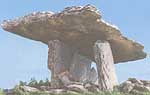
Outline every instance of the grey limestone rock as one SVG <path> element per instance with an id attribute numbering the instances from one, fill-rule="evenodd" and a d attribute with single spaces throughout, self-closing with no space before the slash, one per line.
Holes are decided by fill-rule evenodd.
<path id="1" fill-rule="evenodd" d="M 69 7 L 65 8 L 62 12 L 57 13 L 47 12 L 35 12 L 17 19 L 11 20 L 5 20 L 1 25 L 3 29 L 10 32 L 24 37 L 30 39 L 42 42 L 46 44 L 51 40 L 57 39 L 65 43 L 78 49 L 80 54 L 86 56 L 90 59 L 94 61 L 93 49 L 92 47 L 97 40 L 105 40 L 109 42 L 111 46 L 114 58 L 114 62 L 116 63 L 123 62 L 132 61 L 145 58 L 146 54 L 143 50 L 144 47 L 140 44 L 134 41 L 130 40 L 122 35 L 120 30 L 114 25 L 108 23 L 102 19 L 102 16 L 99 11 L 95 7 L 90 5 L 85 5 L 87 6 L 77 6 Z"/>

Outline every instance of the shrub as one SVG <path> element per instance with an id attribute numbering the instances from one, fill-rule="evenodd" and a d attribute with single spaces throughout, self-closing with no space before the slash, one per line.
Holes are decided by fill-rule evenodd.
<path id="1" fill-rule="evenodd" d="M 31 78 L 30 82 L 29 82 L 28 86 L 33 87 L 39 86 L 38 85 L 38 84 L 37 80 L 34 79 L 36 78 Z"/>
<path id="2" fill-rule="evenodd" d="M 145 92 L 144 95 L 150 95 L 150 92 Z"/>
<path id="3" fill-rule="evenodd" d="M 19 84 L 21 86 L 26 86 L 27 84 L 27 82 L 20 81 Z"/>
<path id="4" fill-rule="evenodd" d="M 33 87 L 46 86 L 50 86 L 51 85 L 47 77 L 46 80 L 42 81 L 44 80 L 37 81 L 35 78 L 31 78 L 29 82 L 28 83 L 26 82 L 21 81 L 19 82 L 19 86 L 28 86 Z"/>

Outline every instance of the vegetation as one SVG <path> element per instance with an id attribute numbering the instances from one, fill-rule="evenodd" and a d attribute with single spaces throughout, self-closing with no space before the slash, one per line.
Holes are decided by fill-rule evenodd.
<path id="1" fill-rule="evenodd" d="M 4 94 L 1 88 L 0 90 L 0 95 L 4 95 Z"/>
<path id="2" fill-rule="evenodd" d="M 21 91 L 18 87 L 20 86 L 16 86 L 14 90 L 15 94 L 16 95 L 150 95 L 150 93 L 140 94 L 127 94 L 118 92 L 106 93 L 103 92 L 99 93 L 93 93 L 89 92 L 83 93 L 72 93 L 74 92 L 66 93 L 56 94 L 52 93 L 50 94 L 46 92 L 41 91 L 39 92 L 34 92 L 28 93 L 30 92 L 25 92 Z M 2 94 L 0 94 L 0 95 L 4 95 Z"/>
<path id="3" fill-rule="evenodd" d="M 17 86 L 14 89 L 15 94 L 14 95 L 131 95 L 131 94 L 124 94 L 119 92 L 112 92 L 112 93 L 90 93 L 90 92 L 87 92 L 87 93 L 81 93 L 81 94 L 78 93 L 61 93 L 61 94 L 49 94 L 45 92 L 34 92 L 34 93 L 23 92 L 18 89 L 19 86 Z M 145 94 L 135 94 L 135 95 L 150 95 L 150 93 L 145 93 Z M 2 89 L 0 89 L 0 95 L 5 95 L 2 90 Z M 132 94 L 132 95 L 134 95 Z"/>
<path id="4" fill-rule="evenodd" d="M 29 83 L 21 81 L 20 80 L 19 86 L 28 86 L 32 87 L 45 86 L 50 86 L 50 83 L 48 79 L 46 77 L 46 80 L 42 81 L 44 80 L 37 81 L 35 78 L 31 78 Z"/>
<path id="5" fill-rule="evenodd" d="M 119 93 L 119 92 L 112 92 L 112 93 L 81 93 L 81 94 L 78 93 L 62 93 L 62 94 L 49 94 L 45 92 L 34 92 L 34 93 L 27 93 L 28 92 L 16 93 L 15 95 L 131 95 L 131 94 L 123 94 L 123 93 Z M 145 93 L 145 94 L 135 94 L 135 95 L 150 95 L 150 93 Z M 4 94 L 0 94 L 0 95 L 4 95 Z M 133 94 L 132 95 L 133 95 Z"/>
<path id="6" fill-rule="evenodd" d="M 106 93 L 100 92 L 102 93 L 93 93 L 89 92 L 85 93 L 74 93 L 72 92 L 68 93 L 54 94 L 50 94 L 46 92 L 41 91 L 39 92 L 33 92 L 31 93 L 22 91 L 21 89 L 20 91 L 20 86 L 29 86 L 33 87 L 44 86 L 50 86 L 50 83 L 48 79 L 44 80 L 45 81 L 42 80 L 38 81 L 33 78 L 30 80 L 31 81 L 27 83 L 27 82 L 20 81 L 19 85 L 18 85 L 14 88 L 14 92 L 15 94 L 13 95 L 134 95 L 132 94 L 126 94 L 118 92 Z M 146 93 L 144 94 L 138 93 L 140 94 L 133 94 L 136 95 L 150 95 L 150 93 Z M 0 95 L 5 95 L 2 90 L 1 88 L 0 91 Z"/>

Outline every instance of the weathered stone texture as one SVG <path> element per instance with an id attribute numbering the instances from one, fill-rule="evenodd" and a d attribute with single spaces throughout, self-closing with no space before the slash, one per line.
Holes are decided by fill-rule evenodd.
<path id="1" fill-rule="evenodd" d="M 99 84 L 97 83 L 96 83 L 98 79 L 98 74 L 95 68 L 93 67 L 92 67 L 89 72 L 87 76 L 88 77 L 87 80 L 88 78 L 87 82 L 94 83 L 95 84 Z"/>
<path id="2" fill-rule="evenodd" d="M 88 73 L 90 72 L 91 66 L 92 61 L 82 56 L 77 53 L 75 53 L 71 64 L 70 71 L 70 76 L 73 81 L 82 82 L 86 82 L 88 79 Z"/>
<path id="3" fill-rule="evenodd" d="M 133 95 L 145 95 L 146 92 L 150 92 L 150 81 L 143 80 L 139 80 L 135 78 L 131 78 L 129 79 L 118 86 L 118 88 L 120 92 L 129 93 Z"/>
<path id="4" fill-rule="evenodd" d="M 53 41 L 49 41 L 48 47 L 49 45 L 48 60 L 48 66 L 51 71 L 51 74 L 52 86 L 58 88 L 62 86 L 63 86 L 64 83 L 60 83 L 64 81 L 64 78 L 68 77 L 69 69 L 73 54 L 73 50 L 72 52 L 71 48 L 67 47 L 68 46 L 58 40 L 51 40 Z"/>
<path id="5" fill-rule="evenodd" d="M 51 40 L 57 39 L 65 43 L 78 49 L 80 54 L 86 56 L 92 60 L 94 60 L 94 56 L 92 48 L 96 40 L 105 40 L 109 42 L 111 46 L 114 58 L 114 62 L 116 63 L 130 61 L 146 58 L 146 54 L 143 51 L 143 46 L 138 43 L 128 39 L 121 34 L 119 29 L 115 26 L 108 23 L 103 20 L 99 11 L 94 7 L 90 5 L 86 5 L 88 6 L 80 7 L 75 7 L 77 6 L 69 7 L 65 8 L 62 12 L 54 14 L 55 13 L 49 12 L 35 12 L 31 14 L 25 16 L 18 19 L 13 20 L 9 21 L 4 21 L 2 25 L 3 29 L 10 32 L 33 40 L 40 41 L 47 44 Z"/>
<path id="6" fill-rule="evenodd" d="M 49 44 L 48 61 L 48 67 L 51 71 L 51 75 L 52 85 L 54 88 L 59 88 L 65 85 L 71 84 L 73 82 L 79 82 L 84 83 L 88 82 L 95 83 L 95 82 L 97 78 L 97 74 L 94 68 L 91 69 L 91 65 L 92 61 L 85 57 L 80 55 L 76 50 L 71 47 L 68 46 L 62 42 L 58 40 L 51 40 L 50 42 L 49 40 Z"/>
<path id="7" fill-rule="evenodd" d="M 99 86 L 102 91 L 113 91 L 113 89 L 117 84 L 118 86 L 118 81 L 116 75 L 115 69 L 114 62 L 112 54 L 111 48 L 108 42 L 106 41 L 102 41 L 98 40 L 98 42 L 97 40 L 93 48 L 94 50 L 95 60 L 97 65 L 98 77 Z"/>

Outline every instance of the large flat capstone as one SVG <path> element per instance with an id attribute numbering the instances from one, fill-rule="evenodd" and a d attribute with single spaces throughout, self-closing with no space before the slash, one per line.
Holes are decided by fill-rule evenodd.
<path id="1" fill-rule="evenodd" d="M 142 51 L 144 47 L 140 44 L 131 40 L 128 39 L 121 34 L 119 29 L 115 26 L 108 23 L 103 20 L 101 15 L 99 11 L 94 7 L 90 5 L 86 5 L 88 6 L 80 7 L 75 7 L 77 6 L 69 7 L 65 8 L 62 12 L 58 13 L 46 12 L 35 12 L 17 19 L 8 21 L 4 21 L 2 25 L 3 29 L 12 33 L 34 40 L 42 42 L 48 45 L 48 41 L 57 39 L 79 50 L 79 53 L 83 55 L 88 57 L 89 59 L 94 60 L 93 48 L 92 48 L 94 44 L 97 40 L 105 40 L 109 42 L 111 46 L 115 63 L 130 61 L 132 61 L 145 58 L 146 54 Z"/>

